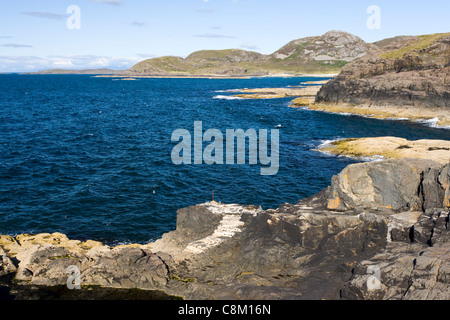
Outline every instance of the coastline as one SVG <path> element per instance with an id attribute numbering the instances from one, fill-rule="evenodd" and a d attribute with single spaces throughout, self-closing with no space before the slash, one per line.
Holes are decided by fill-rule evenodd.
<path id="1" fill-rule="evenodd" d="M 338 114 L 349 114 L 384 120 L 405 120 L 422 123 L 429 123 L 438 128 L 450 128 L 450 114 L 441 108 L 425 108 L 410 106 L 409 107 L 392 105 L 382 106 L 357 105 L 345 104 L 337 104 L 317 103 L 311 99 L 309 100 L 302 100 L 293 100 L 291 106 L 295 108 L 307 108 L 311 110 L 328 112 Z"/>
<path id="2" fill-rule="evenodd" d="M 93 300 L 112 299 L 134 299 L 137 291 L 144 299 L 227 300 L 409 300 L 449 299 L 448 266 L 450 262 L 448 219 L 450 203 L 450 164 L 443 165 L 431 160 L 413 159 L 397 159 L 374 163 L 363 163 L 350 165 L 332 179 L 331 186 L 313 197 L 301 200 L 296 204 L 283 204 L 279 208 L 265 210 L 251 206 L 211 202 L 177 210 L 177 230 L 165 234 L 152 244 L 110 247 L 94 241 L 83 242 L 68 239 L 61 233 L 34 235 L 0 236 L 0 299 L 21 300 L 43 299 L 88 298 Z M 382 286 L 375 293 L 366 286 L 369 267 L 378 265 L 383 267 Z M 74 269 L 79 271 L 80 290 L 70 290 L 69 281 L 75 279 L 67 272 Z"/>
<path id="3" fill-rule="evenodd" d="M 441 164 L 447 164 L 450 159 L 450 141 L 442 140 L 424 140 L 410 141 L 402 138 L 394 137 L 376 137 L 374 138 L 367 138 L 345 139 L 334 141 L 319 148 L 317 151 L 339 155 L 359 158 L 360 157 L 390 159 L 418 159 L 435 161 Z"/>
<path id="4" fill-rule="evenodd" d="M 177 74 L 157 75 L 159 74 L 151 75 L 147 75 L 128 73 L 130 74 L 105 74 L 95 75 L 91 77 L 98 78 L 130 78 L 128 77 L 137 78 L 150 78 L 175 79 L 242 79 L 265 78 L 285 78 L 308 77 L 320 78 L 323 77 L 334 77 L 339 74 L 280 74 L 258 75 L 232 75 L 234 76 L 226 75 L 209 74 L 203 75 L 193 75 Z"/>
<path id="5" fill-rule="evenodd" d="M 297 204 L 285 204 L 276 209 L 263 210 L 239 205 L 223 205 L 212 202 L 178 210 L 177 230 L 164 235 L 154 243 L 108 246 L 96 241 L 71 240 L 61 233 L 9 236 L 0 236 L 0 256 L 3 266 L 0 273 L 15 274 L 11 288 L 16 291 L 18 282 L 22 288 L 52 288 L 65 285 L 67 278 L 67 268 L 76 265 L 82 272 L 83 290 L 96 286 L 118 290 L 159 290 L 168 295 L 191 299 L 297 299 L 374 298 L 357 283 L 366 284 L 365 262 L 372 258 L 378 264 L 378 255 L 388 254 L 393 269 L 398 269 L 399 260 L 410 266 L 416 266 L 418 257 L 426 256 L 444 266 L 449 255 L 441 256 L 425 245 L 434 236 L 437 240 L 448 216 L 439 197 L 442 192 L 423 192 L 422 197 L 438 194 L 434 211 L 422 212 L 419 204 L 413 207 L 414 212 L 393 211 L 393 203 L 376 202 L 378 192 L 382 193 L 384 189 L 373 186 L 381 180 L 383 187 L 391 182 L 387 177 L 400 173 L 406 182 L 385 189 L 399 191 L 397 201 L 405 203 L 394 210 L 401 210 L 410 203 L 409 197 L 421 202 L 417 194 L 418 187 L 410 188 L 409 174 L 414 176 L 413 182 L 422 187 L 423 176 L 430 169 L 435 171 L 436 176 L 445 176 L 448 168 L 439 167 L 434 161 L 444 165 L 449 163 L 450 142 L 432 140 L 423 144 L 391 137 L 381 137 L 358 144 L 362 149 L 350 149 L 349 145 L 363 139 L 349 139 L 335 143 L 342 155 L 365 156 L 384 154 L 380 150 L 366 149 L 393 144 L 383 157 L 397 160 L 378 164 L 358 164 L 347 168 L 334 178 L 330 187 L 309 199 L 303 199 Z M 401 279 L 418 278 L 418 287 L 422 278 L 440 279 L 446 276 L 445 269 L 441 275 L 438 271 L 429 274 L 405 273 Z M 421 291 L 410 290 L 410 286 L 397 291 L 397 295 L 385 294 L 388 299 L 403 297 L 418 298 Z M 274 88 L 253 89 L 247 93 L 271 94 Z M 437 280 L 423 291 L 439 290 L 441 283 Z M 408 162 L 413 152 L 423 156 L 420 161 Z M 440 223 L 430 226 L 424 222 L 430 216 Z M 399 275 L 385 270 L 383 275 L 395 280 Z M 359 207 L 351 202 L 370 198 Z M 312 99 L 314 95 L 298 97 L 298 101 Z M 418 243 L 410 244 L 411 230 Z M 281 88 L 279 94 L 287 95 L 281 90 L 298 90 L 293 88 Z M 362 293 L 356 294 L 351 286 L 357 287 Z M 320 279 L 315 278 L 316 273 L 326 275 Z M 403 193 L 413 191 L 403 200 Z M 363 270 L 363 275 L 358 278 L 358 270 Z M 436 246 L 435 250 L 443 250 L 444 246 Z M 312 86 L 309 90 L 317 90 L 321 87 Z"/>

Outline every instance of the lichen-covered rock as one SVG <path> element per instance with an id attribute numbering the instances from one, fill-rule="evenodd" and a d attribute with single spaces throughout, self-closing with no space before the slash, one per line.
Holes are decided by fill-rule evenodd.
<path id="1" fill-rule="evenodd" d="M 444 300 L 450 299 L 450 250 L 448 246 L 450 239 L 450 233 L 448 229 L 449 212 L 444 210 L 433 210 L 422 215 L 410 229 L 412 237 L 402 242 L 391 242 L 383 251 L 367 261 L 360 262 L 354 270 L 352 279 L 341 289 L 341 299 L 369 299 Z M 374 275 L 369 272 L 369 266 L 375 266 L 379 271 L 379 286 L 372 286 L 369 280 Z M 427 236 L 417 235 L 417 230 L 421 230 Z"/>
<path id="2" fill-rule="evenodd" d="M 401 159 L 370 163 L 366 163 L 351 165 L 346 168 L 338 175 L 333 177 L 329 197 L 326 204 L 328 209 L 333 210 L 345 211 L 360 208 L 384 208 L 391 209 L 395 211 L 421 211 L 424 204 L 424 196 L 426 206 L 441 200 L 440 193 L 435 194 L 431 192 L 432 187 L 431 184 L 434 180 L 434 189 L 440 188 L 434 176 L 432 182 L 429 177 L 430 173 L 427 174 L 426 184 L 422 185 L 424 172 L 430 169 L 437 170 L 441 168 L 440 164 L 431 160 L 409 159 Z M 420 194 L 418 190 L 421 187 L 428 194 Z M 440 171 L 433 172 L 436 174 Z"/>
<path id="3" fill-rule="evenodd" d="M 92 261 L 84 260 L 81 265 L 81 282 L 84 284 L 93 284 L 108 287 L 130 289 L 135 288 L 151 290 L 164 288 L 167 284 L 170 278 L 170 271 L 168 265 L 170 257 L 165 255 L 166 261 L 156 254 L 150 251 L 137 248 L 123 248 L 121 249 L 115 249 L 103 250 L 102 254 L 97 254 L 96 258 Z"/>
<path id="4" fill-rule="evenodd" d="M 13 262 L 3 250 L 0 246 L 0 277 L 13 273 L 17 271 L 17 269 Z"/>

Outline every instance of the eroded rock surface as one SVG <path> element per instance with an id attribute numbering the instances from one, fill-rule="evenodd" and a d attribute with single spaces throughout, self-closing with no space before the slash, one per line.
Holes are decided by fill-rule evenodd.
<path id="1" fill-rule="evenodd" d="M 449 299 L 449 262 L 448 241 L 449 213 L 448 209 L 449 167 L 432 161 L 406 159 L 351 165 L 333 179 L 332 186 L 316 195 L 293 204 L 285 204 L 276 209 L 265 210 L 251 206 L 224 204 L 212 202 L 178 210 L 177 229 L 151 244 L 126 246 L 113 248 L 97 242 L 76 242 L 60 234 L 5 236 L 0 237 L 0 277 L 14 277 L 13 282 L 22 286 L 55 287 L 67 285 L 70 267 L 78 267 L 82 289 L 88 286 L 98 286 L 107 288 L 157 290 L 187 299 Z M 22 293 L 21 298 L 28 296 Z"/>

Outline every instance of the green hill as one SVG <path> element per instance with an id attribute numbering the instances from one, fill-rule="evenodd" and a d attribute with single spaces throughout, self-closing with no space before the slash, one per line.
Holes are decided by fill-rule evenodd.
<path id="1" fill-rule="evenodd" d="M 128 70 L 127 75 L 177 75 L 181 76 L 194 75 L 229 76 L 250 76 L 278 74 L 325 73 L 337 73 L 348 63 L 362 56 L 374 46 L 351 34 L 339 31 L 331 31 L 321 36 L 304 38 L 292 41 L 271 55 L 265 55 L 255 52 L 236 49 L 222 50 L 205 50 L 192 53 L 184 59 L 180 57 L 163 57 L 145 60 L 137 64 Z"/>

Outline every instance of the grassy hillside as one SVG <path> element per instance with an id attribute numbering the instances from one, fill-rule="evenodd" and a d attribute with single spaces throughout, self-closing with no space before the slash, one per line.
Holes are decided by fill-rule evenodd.
<path id="1" fill-rule="evenodd" d="M 237 49 L 219 50 L 205 50 L 194 52 L 184 59 L 179 57 L 164 57 L 145 60 L 128 69 L 130 73 L 140 75 L 210 75 L 229 76 L 252 75 L 287 74 L 318 73 L 338 73 L 345 65 L 366 53 L 373 45 L 368 44 L 356 36 L 340 31 L 332 31 L 320 36 L 304 38 L 292 41 L 271 55 L 264 55 L 256 52 Z"/>

